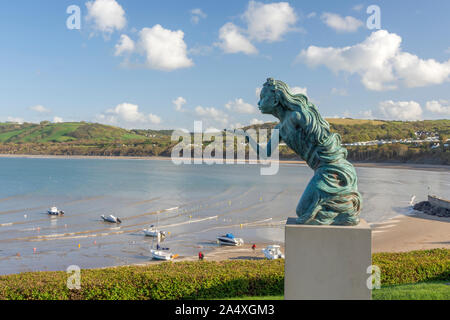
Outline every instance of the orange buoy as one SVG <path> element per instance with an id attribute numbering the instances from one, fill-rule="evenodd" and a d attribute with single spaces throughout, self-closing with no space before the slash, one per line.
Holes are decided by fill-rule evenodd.
<path id="1" fill-rule="evenodd" d="M 81 248 L 81 244 L 78 244 L 78 248 Z"/>

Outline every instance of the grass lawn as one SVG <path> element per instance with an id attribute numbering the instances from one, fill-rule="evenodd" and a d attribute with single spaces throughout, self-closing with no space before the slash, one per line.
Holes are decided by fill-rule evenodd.
<path id="1" fill-rule="evenodd" d="M 373 290 L 372 295 L 372 300 L 450 300 L 450 282 L 440 281 L 442 282 L 431 282 L 399 285 L 385 286 L 378 290 Z M 283 294 L 278 296 L 265 296 L 261 297 L 253 296 L 249 296 L 226 299 L 224 300 L 284 300 Z"/>

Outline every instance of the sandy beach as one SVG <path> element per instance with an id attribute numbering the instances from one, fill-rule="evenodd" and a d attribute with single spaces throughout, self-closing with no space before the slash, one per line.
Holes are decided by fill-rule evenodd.
<path id="1" fill-rule="evenodd" d="M 403 215 L 378 223 L 370 224 L 372 231 L 372 253 L 385 252 L 401 252 L 439 248 L 443 248 L 450 249 L 450 218 L 436 217 L 417 212 L 407 216 Z M 261 249 L 265 248 L 269 243 L 255 243 L 256 249 L 252 249 L 253 243 L 249 243 L 236 247 L 226 246 L 218 247 L 205 255 L 205 260 L 212 261 L 234 260 L 238 259 L 251 260 L 258 260 L 265 259 Z M 189 257 L 179 257 L 173 261 L 195 261 L 199 259 L 196 255 Z M 285 249 L 284 244 L 280 244 L 283 253 Z M 146 263 L 139 265 L 145 265 Z"/>
<path id="2" fill-rule="evenodd" d="M 445 248 L 450 249 L 450 218 L 431 216 L 417 211 L 413 214 L 408 216 L 399 216 L 380 223 L 372 224 L 372 252 L 397 252 L 438 248 Z"/>

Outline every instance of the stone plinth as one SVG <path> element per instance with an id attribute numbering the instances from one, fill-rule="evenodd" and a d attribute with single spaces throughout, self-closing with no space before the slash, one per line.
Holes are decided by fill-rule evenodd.
<path id="1" fill-rule="evenodd" d="M 371 230 L 368 224 L 363 220 L 356 226 L 333 226 L 311 225 L 300 225 L 295 223 L 295 218 L 289 218 L 285 227 L 285 299 L 289 300 L 312 299 L 328 300 L 333 299 L 371 299 L 371 292 L 367 286 L 367 279 L 371 275 L 367 273 L 367 269 L 371 264 Z"/>

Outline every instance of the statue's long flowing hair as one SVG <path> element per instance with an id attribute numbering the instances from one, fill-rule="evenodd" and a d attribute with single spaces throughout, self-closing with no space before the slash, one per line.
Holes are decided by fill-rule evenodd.
<path id="1" fill-rule="evenodd" d="M 320 114 L 314 104 L 309 101 L 306 95 L 302 94 L 294 94 L 286 83 L 279 80 L 275 80 L 270 77 L 264 85 L 273 89 L 278 98 L 280 106 L 287 110 L 299 112 L 305 119 L 305 125 L 304 129 L 307 137 L 311 137 L 316 139 L 316 142 L 322 143 L 330 134 L 330 125 Z M 339 141 L 340 137 L 338 137 Z"/>

